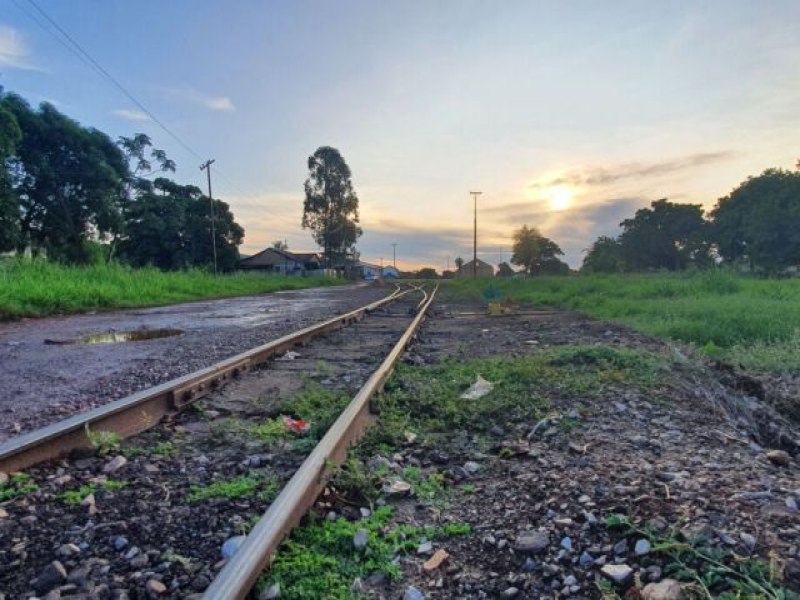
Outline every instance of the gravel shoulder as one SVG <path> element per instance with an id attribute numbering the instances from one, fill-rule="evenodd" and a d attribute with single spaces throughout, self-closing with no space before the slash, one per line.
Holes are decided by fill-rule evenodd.
<path id="1" fill-rule="evenodd" d="M 377 288 L 361 284 L 311 289 L 190 303 L 161 307 L 0 323 L 0 386 L 5 391 L 0 400 L 0 442 L 16 435 L 196 370 L 297 329 L 347 311 L 386 295 L 391 288 Z M 78 342 L 83 336 L 119 331 L 145 331 L 157 329 L 177 329 L 184 333 L 173 337 L 112 344 L 88 344 Z"/>

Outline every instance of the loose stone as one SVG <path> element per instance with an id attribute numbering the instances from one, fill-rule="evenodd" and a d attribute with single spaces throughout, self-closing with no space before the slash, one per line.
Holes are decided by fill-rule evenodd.
<path id="1" fill-rule="evenodd" d="M 537 531 L 532 532 L 525 532 L 518 535 L 517 538 L 515 548 L 517 551 L 531 553 L 539 553 L 545 550 L 550 544 L 549 536 L 547 532 Z"/>
<path id="2" fill-rule="evenodd" d="M 224 542 L 221 551 L 222 556 L 224 559 L 228 559 L 232 557 L 238 550 L 247 537 L 243 535 L 230 538 Z"/>
<path id="3" fill-rule="evenodd" d="M 624 583 L 629 579 L 633 572 L 633 569 L 626 564 L 615 565 L 613 564 L 608 564 L 601 567 L 601 572 L 611 580 L 618 584 Z"/>
<path id="4" fill-rule="evenodd" d="M 651 548 L 650 542 L 646 539 L 639 539 L 635 545 L 634 551 L 637 556 L 643 556 L 649 553 Z"/>
<path id="5" fill-rule="evenodd" d="M 52 561 L 30 584 L 36 592 L 40 594 L 45 594 L 57 586 L 65 582 L 67 577 L 67 573 L 61 562 L 57 561 Z"/>
<path id="6" fill-rule="evenodd" d="M 356 549 L 360 550 L 366 547 L 369 538 L 369 534 L 367 530 L 363 529 L 359 529 L 354 535 L 353 540 L 353 544 Z"/>
<path id="7" fill-rule="evenodd" d="M 682 587 L 676 580 L 670 579 L 666 579 L 658 583 L 651 583 L 645 586 L 642 592 L 642 596 L 643 600 L 680 600 L 684 597 Z"/>

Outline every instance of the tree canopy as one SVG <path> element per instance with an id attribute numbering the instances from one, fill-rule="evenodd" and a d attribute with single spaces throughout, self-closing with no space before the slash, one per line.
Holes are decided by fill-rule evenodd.
<path id="1" fill-rule="evenodd" d="M 759 269 L 768 272 L 775 272 L 800 263 L 800 174 L 780 169 L 769 169 L 757 177 L 750 177 L 727 196 L 720 199 L 712 212 L 714 233 L 720 255 L 726 262 L 747 261 L 753 270 Z"/>
<path id="2" fill-rule="evenodd" d="M 620 224 L 623 230 L 619 238 L 622 255 L 627 266 L 634 270 L 658 269 L 677 270 L 684 269 L 690 264 L 705 266 L 710 263 L 711 233 L 709 225 L 704 219 L 702 205 L 672 203 L 665 199 L 651 202 L 651 207 L 638 210 L 632 219 L 627 219 Z"/>
<path id="3" fill-rule="evenodd" d="M 617 239 L 607 236 L 600 236 L 587 251 L 583 261 L 582 270 L 587 272 L 596 273 L 617 273 L 626 270 L 623 256 L 621 243 Z"/>
<path id="4" fill-rule="evenodd" d="M 305 196 L 302 220 L 302 227 L 311 229 L 315 241 L 322 248 L 328 268 L 354 255 L 356 241 L 363 233 L 359 226 L 358 199 L 352 182 L 350 169 L 338 150 L 328 146 L 319 147 L 308 159 L 309 175 L 304 184 Z"/>
<path id="5" fill-rule="evenodd" d="M 555 242 L 544 236 L 535 228 L 529 228 L 525 224 L 513 233 L 513 252 L 511 263 L 523 267 L 526 273 L 530 275 L 555 274 L 563 274 L 569 272 L 569 267 L 557 257 L 563 256 L 563 252 Z"/>

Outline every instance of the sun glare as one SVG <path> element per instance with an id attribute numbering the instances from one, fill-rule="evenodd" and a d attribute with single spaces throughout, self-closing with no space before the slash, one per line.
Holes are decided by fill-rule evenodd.
<path id="1" fill-rule="evenodd" d="M 547 197 L 549 198 L 551 209 L 555 211 L 561 211 L 571 207 L 573 196 L 571 191 L 563 185 L 558 185 L 550 188 L 547 193 Z"/>

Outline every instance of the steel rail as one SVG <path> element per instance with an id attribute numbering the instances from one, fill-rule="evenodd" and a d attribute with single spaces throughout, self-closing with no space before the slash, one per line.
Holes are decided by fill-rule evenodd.
<path id="1" fill-rule="evenodd" d="M 167 415 L 178 411 L 209 392 L 220 387 L 240 374 L 320 335 L 339 329 L 359 320 L 369 313 L 412 292 L 414 288 L 404 291 L 398 286 L 388 296 L 349 312 L 299 330 L 216 363 L 208 367 L 132 394 L 104 405 L 12 439 L 0 445 L 0 472 L 8 473 L 18 471 L 38 463 L 63 456 L 75 449 L 91 446 L 91 432 L 113 432 L 121 438 L 130 437 L 153 427 Z"/>
<path id="2" fill-rule="evenodd" d="M 375 418 L 370 411 L 369 401 L 374 394 L 381 389 L 391 374 L 395 364 L 414 336 L 435 298 L 438 286 L 428 296 L 427 301 L 389 354 L 351 401 L 286 485 L 236 552 L 204 593 L 203 600 L 236 600 L 245 598 L 267 566 L 280 543 L 300 521 L 322 491 L 333 470 L 332 466 L 342 464 L 346 458 L 348 448 L 360 438 Z"/>

